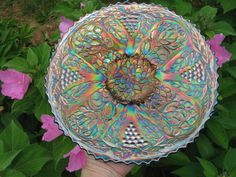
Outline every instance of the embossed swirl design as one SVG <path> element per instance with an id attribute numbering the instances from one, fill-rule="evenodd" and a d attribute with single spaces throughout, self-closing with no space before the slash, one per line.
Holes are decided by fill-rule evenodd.
<path id="1" fill-rule="evenodd" d="M 136 162 L 134 163 L 150 162 L 177 150 L 178 148 L 183 147 L 194 138 L 209 116 L 215 104 L 217 83 L 216 63 L 213 55 L 202 36 L 191 24 L 175 14 L 160 6 L 133 3 L 128 5 L 117 4 L 88 15 L 77 22 L 63 38 L 59 44 L 49 67 L 47 79 L 47 90 L 52 109 L 56 117 L 56 121 L 65 134 L 69 136 L 82 147 L 97 157 L 106 160 L 121 161 L 127 163 Z"/>

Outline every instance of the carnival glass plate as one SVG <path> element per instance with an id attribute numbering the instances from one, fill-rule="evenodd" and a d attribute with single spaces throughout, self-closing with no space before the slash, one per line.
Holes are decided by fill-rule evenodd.
<path id="1" fill-rule="evenodd" d="M 84 17 L 74 24 L 59 43 L 52 58 L 48 71 L 46 86 L 50 104 L 60 129 L 76 143 L 99 159 L 128 163 L 134 163 L 139 164 L 143 162 L 148 163 L 154 160 L 156 161 L 172 152 L 184 147 L 196 137 L 211 113 L 216 102 L 217 92 L 217 67 L 215 58 L 204 38 L 192 23 L 161 6 L 131 3 L 133 4 L 118 4 L 109 6 Z"/>

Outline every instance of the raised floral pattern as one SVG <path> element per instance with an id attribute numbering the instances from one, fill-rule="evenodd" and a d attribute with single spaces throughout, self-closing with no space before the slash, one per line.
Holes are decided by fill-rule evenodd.
<path id="1" fill-rule="evenodd" d="M 184 146 L 195 137 L 199 129 L 209 117 L 216 100 L 217 74 L 217 68 L 216 61 L 212 52 L 198 31 L 188 22 L 162 7 L 142 4 L 134 4 L 127 5 L 115 5 L 93 13 L 78 21 L 62 40 L 51 62 L 48 73 L 47 88 L 50 102 L 57 121 L 64 132 L 83 148 L 97 157 L 107 160 L 121 161 L 127 163 L 134 162 L 138 163 L 151 161 L 153 159 L 157 159 Z"/>

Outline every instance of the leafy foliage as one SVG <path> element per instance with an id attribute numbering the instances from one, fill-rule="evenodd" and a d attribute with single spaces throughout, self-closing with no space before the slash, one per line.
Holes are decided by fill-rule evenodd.
<path id="1" fill-rule="evenodd" d="M 0 176 L 5 177 L 24 177 L 33 176 L 37 177 L 48 176 L 53 177 L 64 176 L 80 176 L 80 173 L 74 173 L 70 174 L 64 170 L 68 160 L 63 158 L 63 155 L 72 149 L 74 145 L 70 139 L 66 137 L 60 137 L 50 143 L 41 142 L 42 133 L 40 116 L 43 114 L 51 114 L 51 110 L 47 100 L 44 86 L 46 73 L 53 46 L 46 41 L 35 47 L 31 42 L 33 33 L 36 29 L 30 27 L 26 24 L 19 23 L 13 19 L 0 19 L 0 69 L 12 68 L 30 75 L 33 81 L 28 91 L 23 100 L 11 100 L 8 98 L 0 95 L 0 112 Z M 204 1 L 194 0 L 150 0 L 146 3 L 153 3 L 160 4 L 167 7 L 195 24 L 206 38 L 210 38 L 218 33 L 222 33 L 227 36 L 223 44 L 232 54 L 232 59 L 219 70 L 219 90 L 218 104 L 211 119 L 207 123 L 205 128 L 200 132 L 200 136 L 192 143 L 185 148 L 160 160 L 145 166 L 135 166 L 128 175 L 130 177 L 178 176 L 183 177 L 204 177 L 228 176 L 232 177 L 236 176 L 236 104 L 236 28 L 235 18 L 236 14 L 236 0 L 208 0 Z M 49 16 L 57 20 L 59 16 L 64 16 L 73 20 L 77 20 L 86 14 L 116 1 L 87 0 L 55 0 L 51 1 L 39 0 L 35 1 L 22 1 L 23 11 L 29 14 L 34 13 L 35 18 L 41 22 L 45 22 Z M 60 35 L 56 29 L 51 38 L 52 41 L 56 41 Z M 11 6 L 18 0 L 8 0 L 6 5 Z M 81 8 L 81 2 L 86 6 Z M 141 0 L 135 2 L 146 2 Z"/>

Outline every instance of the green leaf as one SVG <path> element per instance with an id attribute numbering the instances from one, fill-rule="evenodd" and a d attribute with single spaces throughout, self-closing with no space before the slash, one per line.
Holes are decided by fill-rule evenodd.
<path id="1" fill-rule="evenodd" d="M 236 80 L 236 66 L 231 66 L 227 68 L 226 67 L 226 71 L 232 75 L 230 76 L 233 76 Z"/>
<path id="2" fill-rule="evenodd" d="M 7 45 L 6 46 L 4 50 L 1 55 L 4 56 L 8 54 L 8 52 L 10 52 L 11 47 L 12 49 L 13 43 L 11 43 Z"/>
<path id="3" fill-rule="evenodd" d="M 47 98 L 45 97 L 46 95 L 46 90 L 44 85 L 45 83 L 45 75 L 40 75 L 39 77 L 35 79 L 35 88 L 36 86 L 38 90 L 43 98 Z"/>
<path id="4" fill-rule="evenodd" d="M 55 8 L 54 11 L 55 12 L 58 14 L 65 16 L 65 17 L 70 19 L 73 20 L 73 17 L 75 16 L 79 17 L 76 19 L 80 19 L 78 18 L 83 15 L 81 10 L 77 9 L 74 9 L 73 6 L 68 4 L 68 0 L 67 2 L 57 3 Z"/>
<path id="5" fill-rule="evenodd" d="M 51 37 L 51 40 L 56 42 L 56 40 L 57 42 L 60 37 L 60 32 L 61 31 L 57 30 L 53 32 L 50 37 Z"/>
<path id="6" fill-rule="evenodd" d="M 224 103 L 224 106 L 226 110 L 217 111 L 218 113 L 217 119 L 216 120 L 222 125 L 224 129 L 229 130 L 236 130 L 236 121 L 235 117 L 236 113 L 236 99 L 232 96 L 228 98 L 227 97 L 228 102 L 226 101 L 222 102 Z M 226 88 L 228 88 L 227 85 Z M 230 89 L 229 90 L 230 92 Z M 233 101 L 230 101 L 231 100 Z"/>
<path id="7" fill-rule="evenodd" d="M 36 66 L 38 63 L 38 57 L 30 47 L 28 50 L 27 56 L 27 60 L 28 64 L 32 67 Z"/>
<path id="8" fill-rule="evenodd" d="M 175 153 L 170 155 L 170 159 L 171 159 L 174 161 L 178 163 L 175 165 L 185 165 L 191 162 L 187 155 L 184 153 L 180 151 L 179 151 Z"/>
<path id="9" fill-rule="evenodd" d="M 202 169 L 200 165 L 201 164 L 195 163 L 189 163 L 189 164 L 174 171 L 172 173 L 177 175 L 181 177 L 201 177 L 203 176 Z"/>
<path id="10" fill-rule="evenodd" d="M 233 130 L 228 130 L 227 132 L 230 140 L 235 139 L 236 139 L 236 130 L 235 129 Z"/>
<path id="11" fill-rule="evenodd" d="M 228 171 L 226 172 L 231 173 L 235 168 L 236 170 L 236 159 L 235 161 L 236 157 L 236 148 L 232 149 L 229 149 L 226 154 L 225 156 L 224 163 L 224 168 Z"/>
<path id="12" fill-rule="evenodd" d="M 6 127 L 14 120 L 16 120 L 16 117 L 12 114 L 9 112 L 5 111 L 5 112 L 1 114 L 1 120 L 2 124 Z"/>
<path id="13" fill-rule="evenodd" d="M 202 157 L 206 159 L 207 159 L 211 158 L 214 154 L 214 150 L 215 151 L 213 146 L 212 144 L 207 137 L 203 134 L 200 135 L 202 136 L 199 136 L 196 140 L 196 144 L 199 152 L 201 156 Z"/>
<path id="14" fill-rule="evenodd" d="M 171 154 L 166 158 L 164 158 L 160 160 L 159 164 L 164 165 L 172 165 L 181 166 L 189 164 L 191 162 L 187 155 L 184 153 L 180 151 L 177 152 L 173 154 Z"/>
<path id="15" fill-rule="evenodd" d="M 55 162 L 53 167 L 55 168 L 55 166 L 56 166 L 56 170 L 60 172 L 62 172 L 66 169 L 65 168 L 68 164 L 68 158 L 64 158 L 62 159 L 58 162 L 57 167 L 55 164 Z"/>
<path id="16" fill-rule="evenodd" d="M 220 93 L 223 98 L 229 97 L 235 94 L 236 94 L 236 83 L 232 77 L 224 77 L 224 79 L 222 79 L 220 83 L 221 83 L 219 89 Z"/>
<path id="17" fill-rule="evenodd" d="M 208 38 L 213 38 L 215 34 L 215 32 L 213 31 L 205 31 L 205 36 L 206 34 Z"/>
<path id="18" fill-rule="evenodd" d="M 218 3 L 219 1 L 222 6 L 224 11 L 224 13 L 225 13 L 232 10 L 236 8 L 236 1 L 234 0 L 218 0 Z"/>
<path id="19" fill-rule="evenodd" d="M 16 57 L 14 58 L 3 65 L 3 66 L 8 68 L 15 69 L 18 71 L 29 73 L 27 72 L 34 72 L 34 70 L 30 69 L 30 67 L 25 59 L 20 57 Z"/>
<path id="20" fill-rule="evenodd" d="M 40 102 L 37 106 L 36 104 L 34 110 L 33 109 L 34 114 L 39 121 L 42 114 L 51 114 L 51 108 L 49 104 L 47 99 L 45 98 L 43 100 L 42 98 Z"/>
<path id="21" fill-rule="evenodd" d="M 236 33 L 234 29 L 228 22 L 224 21 L 220 21 L 218 22 L 217 22 L 211 25 L 210 29 L 216 33 L 222 33 L 226 36 L 231 35 L 236 36 Z"/>
<path id="22" fill-rule="evenodd" d="M 218 171 L 217 169 L 211 162 L 204 159 L 202 159 L 198 158 L 199 161 L 201 165 L 204 170 L 203 172 L 206 177 L 217 177 L 218 175 Z"/>
<path id="23" fill-rule="evenodd" d="M 81 177 L 81 171 L 76 171 L 75 173 L 76 177 Z M 142 175 L 139 175 L 139 177 L 142 177 Z"/>
<path id="24" fill-rule="evenodd" d="M 13 150 L 17 150 L 21 149 L 25 147 L 29 144 L 29 140 L 27 134 L 12 121 L 10 125 L 0 134 L 0 140 L 3 142 L 5 150 L 8 151 Z"/>
<path id="25" fill-rule="evenodd" d="M 211 120 L 207 122 L 207 127 L 209 131 L 209 134 L 213 142 L 214 142 L 223 148 L 226 149 L 228 148 L 229 139 L 227 134 L 225 130 L 223 128 L 218 122 L 214 120 Z"/>
<path id="26" fill-rule="evenodd" d="M 221 104 L 219 102 L 216 106 L 216 109 L 219 111 L 221 111 L 225 113 L 226 111 L 228 113 L 229 112 L 227 108 Z"/>
<path id="27" fill-rule="evenodd" d="M 211 157 L 211 162 L 214 163 L 214 164 L 217 168 L 222 169 L 223 165 L 224 157 L 225 159 L 225 154 L 226 154 L 224 150 L 220 150 L 222 151 L 218 151 L 216 157 L 215 155 L 212 159 Z"/>
<path id="28" fill-rule="evenodd" d="M 175 0 L 174 7 L 175 5 L 176 13 L 179 14 L 183 15 L 190 14 L 192 10 L 192 6 L 191 3 L 187 2 L 183 0 Z"/>
<path id="29" fill-rule="evenodd" d="M 19 100 L 15 100 L 12 105 L 12 113 L 14 114 L 31 113 L 32 113 L 33 107 L 34 109 L 34 104 L 39 102 L 39 101 L 41 98 L 40 94 L 39 94 L 37 89 L 34 87 L 30 87 L 24 98 L 25 99 Z"/>
<path id="30" fill-rule="evenodd" d="M 44 43 L 40 45 L 34 50 L 38 57 L 38 62 L 40 66 L 40 68 L 41 70 L 46 72 L 47 68 L 49 64 L 51 52 L 50 46 L 45 42 L 46 43 Z"/>
<path id="31" fill-rule="evenodd" d="M 137 174 L 140 170 L 142 167 L 139 165 L 135 165 L 130 172 L 132 175 L 136 175 L 137 177 Z"/>
<path id="32" fill-rule="evenodd" d="M 57 167 L 58 163 L 60 160 L 60 159 L 64 158 L 63 155 L 67 153 L 75 146 L 73 142 L 68 138 L 64 136 L 62 136 L 58 138 L 51 143 L 53 143 L 52 146 L 52 152 L 53 158 L 55 162 L 55 168 Z"/>
<path id="33" fill-rule="evenodd" d="M 55 166 L 55 165 L 53 160 L 51 160 L 47 162 L 43 167 L 34 177 L 58 177 L 62 176 L 61 173 L 61 171 L 59 171 L 53 167 Z"/>
<path id="34" fill-rule="evenodd" d="M 232 55 L 232 59 L 236 60 L 236 49 L 235 51 L 236 45 L 236 41 L 234 41 L 231 45 L 227 46 L 227 48 Z"/>
<path id="35" fill-rule="evenodd" d="M 5 177 L 26 177 L 24 174 L 16 170 L 8 170 L 4 176 Z"/>
<path id="36" fill-rule="evenodd" d="M 12 167 L 13 165 L 13 168 L 23 173 L 28 176 L 32 176 L 38 173 L 47 161 L 49 161 L 51 158 L 49 154 L 46 149 L 37 144 L 32 144 L 24 149 L 17 157 L 14 161 Z"/>
<path id="37" fill-rule="evenodd" d="M 196 11 L 193 15 L 189 17 L 191 21 L 193 21 L 196 25 L 197 23 L 198 28 L 199 28 L 204 31 L 206 30 L 208 31 L 212 31 L 209 28 L 214 21 L 215 15 L 216 17 L 217 9 L 218 8 L 214 8 L 210 6 L 206 6 L 202 7 L 199 11 Z M 208 36 L 209 35 L 208 33 L 210 32 L 207 32 Z"/>
<path id="38" fill-rule="evenodd" d="M 236 177 L 236 169 L 234 170 L 230 173 L 229 177 Z"/>
<path id="39" fill-rule="evenodd" d="M 4 152 L 4 145 L 2 140 L 0 140 L 0 154 Z"/>
<path id="40" fill-rule="evenodd" d="M 224 129 L 229 130 L 235 130 L 236 128 L 236 119 L 232 118 L 229 117 L 225 115 L 224 117 L 219 117 L 218 121 L 222 126 Z"/>
<path id="41" fill-rule="evenodd" d="M 213 7 L 207 5 L 207 6 L 202 7 L 197 14 L 198 16 L 203 18 L 207 21 L 211 20 L 215 18 L 217 12 L 217 8 L 213 8 Z"/>
<path id="42" fill-rule="evenodd" d="M 21 150 L 15 150 L 11 151 L 2 153 L 0 153 L 0 171 L 2 171 L 6 169 L 11 163 L 16 156 L 18 155 Z"/>
<path id="43" fill-rule="evenodd" d="M 171 8 L 173 4 L 171 1 L 161 0 L 150 0 L 150 3 L 160 4 L 164 7 L 166 7 Z"/>

